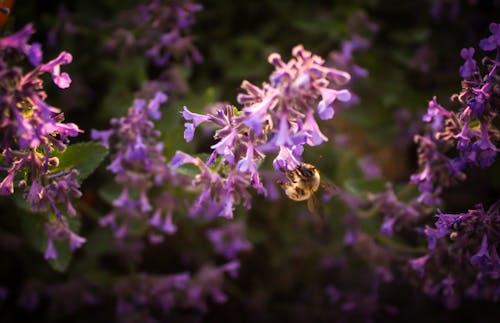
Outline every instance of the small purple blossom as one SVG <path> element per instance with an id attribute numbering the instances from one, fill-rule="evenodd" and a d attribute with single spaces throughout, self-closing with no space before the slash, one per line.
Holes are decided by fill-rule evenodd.
<path id="1" fill-rule="evenodd" d="M 243 222 L 236 222 L 225 225 L 221 228 L 217 228 L 208 230 L 207 233 L 208 238 L 214 246 L 217 252 L 223 255 L 228 259 L 234 258 L 239 252 L 244 251 L 250 250 L 252 246 L 245 236 L 245 226 Z"/>
<path id="2" fill-rule="evenodd" d="M 461 57 L 465 60 L 464 64 L 460 67 L 460 71 L 459 72 L 461 77 L 465 79 L 469 79 L 476 75 L 479 71 L 478 68 L 477 63 L 473 57 L 474 53 L 475 53 L 475 49 L 471 47 L 472 48 L 463 48 L 460 53 Z"/>
<path id="3" fill-rule="evenodd" d="M 386 192 L 369 195 L 369 199 L 377 209 L 384 217 L 380 230 L 386 236 L 392 237 L 394 233 L 399 231 L 405 227 L 412 227 L 419 218 L 422 212 L 420 205 L 417 201 L 413 201 L 406 203 L 400 201 L 394 192 L 391 184 L 386 184 Z"/>
<path id="4" fill-rule="evenodd" d="M 487 38 L 481 40 L 479 46 L 485 51 L 492 51 L 496 49 L 500 48 L 500 24 L 498 23 L 492 23 L 489 25 L 489 29 L 492 35 Z"/>
<path id="5" fill-rule="evenodd" d="M 0 39 L 0 48 L 12 48 L 25 55 L 33 66 L 37 66 L 41 64 L 42 56 L 41 46 L 39 43 L 29 44 L 27 43 L 31 37 L 35 32 L 32 24 L 28 24 L 22 29 L 15 33 Z"/>
<path id="6" fill-rule="evenodd" d="M 425 265 L 428 260 L 430 256 L 431 255 L 427 255 L 414 259 L 410 260 L 409 263 L 412 269 L 416 271 L 419 276 L 419 277 L 423 277 L 425 272 Z"/>

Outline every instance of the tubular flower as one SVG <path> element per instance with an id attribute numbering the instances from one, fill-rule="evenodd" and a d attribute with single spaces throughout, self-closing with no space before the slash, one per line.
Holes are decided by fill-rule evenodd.
<path id="1" fill-rule="evenodd" d="M 0 130 L 3 136 L 0 142 L 2 159 L 0 170 L 7 173 L 0 181 L 0 194 L 9 195 L 14 193 L 16 186 L 24 191 L 24 196 L 34 212 L 53 212 L 57 217 L 58 225 L 63 225 L 66 221 L 64 214 L 75 216 L 76 212 L 71 201 L 71 197 L 81 197 L 80 186 L 76 179 L 78 175 L 77 169 L 67 169 L 56 173 L 52 170 L 59 164 L 58 158 L 50 156 L 56 151 L 63 152 L 71 138 L 82 132 L 76 124 L 63 122 L 64 116 L 60 109 L 49 105 L 46 101 L 47 95 L 44 89 L 41 76 L 46 73 L 50 74 L 54 83 L 60 88 L 64 89 L 70 86 L 71 80 L 67 73 L 60 70 L 62 66 L 71 63 L 72 55 L 63 51 L 54 59 L 46 63 L 42 63 L 42 52 L 40 44 L 28 44 L 29 39 L 34 32 L 33 26 L 29 24 L 20 31 L 0 39 Z M 27 59 L 34 68 L 25 74 L 21 67 L 11 65 L 12 60 Z M 55 250 L 50 239 L 45 258 L 55 258 Z M 77 236 L 68 229 L 66 237 Z M 78 248 L 82 243 L 72 244 Z M 16 180 L 17 175 L 24 179 Z M 61 204 L 65 204 L 65 208 L 61 208 Z"/>

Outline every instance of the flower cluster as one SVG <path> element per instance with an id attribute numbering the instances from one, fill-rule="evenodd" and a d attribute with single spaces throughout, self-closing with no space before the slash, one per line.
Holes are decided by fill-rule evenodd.
<path id="1" fill-rule="evenodd" d="M 160 67 L 161 71 L 155 80 L 150 80 L 145 83 L 145 87 L 155 87 L 158 91 L 166 92 L 171 96 L 185 92 L 186 85 L 182 79 L 179 69 L 172 63 L 177 60 L 188 66 L 193 61 L 197 63 L 202 62 L 202 56 L 193 43 L 193 38 L 188 32 L 189 27 L 193 25 L 195 21 L 194 14 L 201 10 L 202 6 L 189 0 L 164 1 L 160 0 L 145 0 L 135 7 L 123 13 L 115 22 L 118 26 L 111 35 L 106 44 L 107 49 L 116 52 L 122 56 L 131 51 L 136 51 L 151 59 L 154 65 Z"/>
<path id="2" fill-rule="evenodd" d="M 110 48 L 123 50 L 131 47 L 140 50 L 144 50 L 147 56 L 151 58 L 156 65 L 161 66 L 166 66 L 173 57 L 180 58 L 186 60 L 192 59 L 197 62 L 201 61 L 201 55 L 193 44 L 191 36 L 185 36 L 185 30 L 195 23 L 194 14 L 202 9 L 201 5 L 194 3 L 189 0 L 184 0 L 168 2 L 159 0 L 146 0 L 134 8 L 126 12 L 120 17 L 119 22 L 120 28 L 114 31 L 110 38 L 108 45 Z"/>
<path id="3" fill-rule="evenodd" d="M 434 227 L 427 226 L 424 231 L 428 241 L 429 253 L 421 257 L 410 261 L 411 267 L 423 282 L 423 290 L 431 296 L 437 298 L 441 297 L 447 306 L 452 307 L 458 306 L 463 295 L 470 298 L 477 299 L 498 300 L 500 296 L 500 259 L 498 255 L 498 246 L 500 242 L 500 201 L 491 206 L 487 211 L 480 205 L 476 208 L 460 214 L 448 214 L 440 213 L 436 215 L 437 220 Z"/>
<path id="4" fill-rule="evenodd" d="M 475 50 L 470 48 L 461 50 L 461 55 L 465 61 L 460 70 L 460 74 L 463 79 L 461 93 L 452 97 L 462 106 L 457 113 L 447 110 L 437 103 L 435 97 L 429 104 L 429 109 L 422 119 L 430 124 L 428 132 L 425 136 L 416 136 L 416 140 L 419 145 L 419 163 L 424 169 L 410 179 L 418 184 L 421 193 L 420 201 L 426 204 L 437 204 L 443 188 L 465 178 L 464 170 L 469 166 L 484 168 L 491 166 L 495 160 L 498 149 L 493 143 L 499 139 L 499 133 L 495 123 L 500 103 L 499 68 L 500 64 L 497 60 L 486 57 L 482 60 L 486 73 L 482 75 L 479 66 L 473 57 Z M 441 298 L 449 308 L 457 308 L 463 296 L 476 299 L 498 300 L 500 295 L 500 259 L 498 255 L 500 220 L 500 200 L 487 210 L 481 205 L 465 213 L 453 214 L 438 212 L 436 222 L 433 227 L 427 226 L 422 230 L 427 238 L 429 252 L 423 256 L 410 261 L 410 266 L 423 282 L 423 290 L 432 297 Z M 496 51 L 496 58 L 500 53 L 500 25 L 494 23 L 490 25 L 491 36 L 482 40 L 479 46 L 485 51 Z M 459 155 L 453 158 L 445 154 L 455 147 Z"/>
<path id="5" fill-rule="evenodd" d="M 334 51 L 328 56 L 332 61 L 334 66 L 343 70 L 347 71 L 352 75 L 353 79 L 360 77 L 365 77 L 368 75 L 368 71 L 354 62 L 353 54 L 358 51 L 366 51 L 370 46 L 370 40 L 363 35 L 366 34 L 372 34 L 377 32 L 379 28 L 377 24 L 371 21 L 367 14 L 363 11 L 357 11 L 350 16 L 348 22 L 348 32 L 347 30 L 348 37 L 342 41 L 340 51 Z"/>
<path id="6" fill-rule="evenodd" d="M 72 55 L 63 51 L 54 59 L 46 63 L 42 63 L 42 53 L 40 43 L 29 44 L 28 42 L 34 31 L 33 25 L 26 25 L 22 30 L 0 39 L 0 105 L 1 149 L 2 161 L 1 170 L 7 173 L 0 184 L 0 194 L 5 195 L 13 194 L 16 185 L 25 192 L 24 196 L 33 211 L 56 213 L 56 226 L 64 226 L 66 222 L 63 212 L 75 217 L 76 212 L 71 202 L 70 197 L 81 197 L 80 186 L 76 179 L 79 171 L 72 169 L 53 171 L 59 162 L 58 158 L 51 156 L 54 151 L 64 151 L 71 137 L 77 136 L 81 131 L 75 123 L 64 123 L 64 114 L 57 108 L 49 105 L 46 101 L 47 95 L 43 87 L 42 75 L 46 73 L 50 74 L 54 83 L 61 89 L 69 88 L 71 81 L 69 75 L 61 70 L 61 66 L 72 62 Z M 73 249 L 79 247 L 85 240 L 68 230 L 66 225 L 65 234 L 56 234 L 51 237 L 59 240 L 69 238 Z M 27 59 L 34 68 L 25 74 L 21 68 L 10 63 Z M 53 249 L 50 237 L 45 258 L 56 258 Z M 61 210 L 61 203 L 65 204 L 65 210 Z M 48 229 L 49 236 L 52 229 Z"/>
<path id="7" fill-rule="evenodd" d="M 166 233 L 173 233 L 177 230 L 172 220 L 173 210 L 175 203 L 172 196 L 166 190 L 154 202 L 150 201 L 150 188 L 155 187 L 160 187 L 169 180 L 174 181 L 163 154 L 163 143 L 158 141 L 160 134 L 154 127 L 153 120 L 158 120 L 161 116 L 160 105 L 168 99 L 164 93 L 157 92 L 154 97 L 148 101 L 144 99 L 136 99 L 131 107 L 127 116 L 111 120 L 111 129 L 102 131 L 92 130 L 91 135 L 92 139 L 99 141 L 106 147 L 111 147 L 111 162 L 107 168 L 115 175 L 115 180 L 122 188 L 120 195 L 113 203 L 114 208 L 110 213 L 100 220 L 101 225 L 109 225 L 113 230 L 117 238 L 122 238 L 126 236 L 131 223 L 145 223 Z M 159 238 L 153 235 L 152 239 Z"/>
<path id="8" fill-rule="evenodd" d="M 251 243 L 247 239 L 245 233 L 246 233 L 245 226 L 244 222 L 232 222 L 220 228 L 216 228 L 208 230 L 207 233 L 208 238 L 211 242 L 218 253 L 223 255 L 225 258 L 230 259 L 235 258 L 238 253 L 242 251 L 250 250 L 252 247 Z"/>
<path id="9" fill-rule="evenodd" d="M 384 217 L 380 232 L 387 236 L 392 237 L 394 232 L 400 231 L 405 227 L 412 227 L 420 217 L 422 213 L 419 202 L 414 200 L 409 203 L 405 203 L 399 200 L 395 193 L 391 185 L 386 185 L 386 192 L 374 194 L 368 197 L 374 205 Z"/>
<path id="10" fill-rule="evenodd" d="M 411 176 L 410 181 L 418 186 L 420 193 L 418 201 L 429 205 L 438 205 L 441 201 L 440 197 L 444 187 L 448 187 L 460 180 L 466 179 L 463 171 L 465 164 L 460 158 L 449 158 L 446 154 L 452 147 L 453 133 L 457 130 L 453 123 L 453 114 L 437 103 L 435 96 L 429 103 L 428 111 L 422 119 L 426 122 L 432 122 L 425 135 L 415 135 L 414 139 L 418 146 L 418 160 L 421 170 L 420 172 Z"/>
<path id="11" fill-rule="evenodd" d="M 430 123 L 429 130 L 425 136 L 415 135 L 415 140 L 419 146 L 419 164 L 421 168 L 421 172 L 412 176 L 412 182 L 418 183 L 422 201 L 429 204 L 436 204 L 440 201 L 439 196 L 443 188 L 465 178 L 464 171 L 468 165 L 484 168 L 491 166 L 494 162 L 499 149 L 494 144 L 500 137 L 500 133 L 495 125 L 500 104 L 500 62 L 487 56 L 482 60 L 486 73 L 482 74 L 479 66 L 473 56 L 475 52 L 474 48 L 465 48 L 460 52 L 465 61 L 460 70 L 460 74 L 463 79 L 461 93 L 452 97 L 462 106 L 457 113 L 448 110 L 438 104 L 436 98 L 430 101 L 428 111 L 423 117 L 423 121 Z M 496 58 L 500 52 L 499 29 L 499 24 L 492 23 L 490 26 L 491 36 L 480 41 L 480 47 L 485 51 L 496 51 Z M 448 157 L 445 152 L 454 144 L 460 155 L 455 158 Z"/>
<path id="12" fill-rule="evenodd" d="M 186 121 L 184 137 L 188 142 L 193 139 L 195 129 L 202 123 L 208 123 L 218 128 L 213 137 L 219 142 L 211 146 L 213 150 L 206 163 L 182 152 L 177 152 L 172 162 L 172 167 L 178 167 L 187 163 L 195 164 L 202 172 L 195 178 L 194 183 L 203 190 L 193 209 L 193 213 L 198 213 L 204 203 L 215 206 L 204 210 L 216 211 L 219 215 L 231 218 L 235 203 L 243 199 L 248 208 L 250 202 L 247 187 L 252 186 L 260 193 L 266 194 L 257 169 L 259 164 L 268 152 L 279 151 L 273 162 L 275 170 L 293 170 L 297 168 L 305 145 L 315 146 L 329 140 L 320 130 L 315 116 L 316 112 L 322 120 L 332 119 L 334 112 L 334 100 L 349 101 L 352 95 L 345 89 L 333 89 L 328 86 L 345 84 L 350 78 L 349 74 L 334 68 L 324 66 L 324 60 L 298 45 L 292 51 L 294 58 L 285 63 L 277 53 L 270 54 L 268 61 L 275 66 L 275 71 L 271 74 L 269 83 L 263 83 L 262 88 L 244 80 L 241 86 L 246 92 L 237 96 L 237 101 L 244 106 L 241 110 L 228 106 L 217 109 L 216 114 L 196 114 L 184 107 L 183 116 Z"/>
<path id="13" fill-rule="evenodd" d="M 213 302 L 221 304 L 226 302 L 227 298 L 222 289 L 224 282 L 224 276 L 227 272 L 232 278 L 237 276 L 239 268 L 239 262 L 233 261 L 217 267 L 209 265 L 204 266 L 193 276 L 186 272 L 177 274 L 157 275 L 139 274 L 132 277 L 125 277 L 118 281 L 115 285 L 114 291 L 118 297 L 117 314 L 120 317 L 140 317 L 142 321 L 148 321 L 144 318 L 150 318 L 151 313 L 147 308 L 158 308 L 165 314 L 169 313 L 173 308 L 191 308 L 203 312 L 207 311 L 207 298 L 211 298 Z"/>

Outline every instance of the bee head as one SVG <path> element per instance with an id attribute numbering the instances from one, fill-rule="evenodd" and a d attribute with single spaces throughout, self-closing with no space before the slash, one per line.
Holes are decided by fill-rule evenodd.
<path id="1" fill-rule="evenodd" d="M 301 163 L 298 167 L 297 169 L 300 173 L 303 176 L 307 178 L 313 177 L 317 171 L 316 167 L 310 164 L 305 163 Z"/>

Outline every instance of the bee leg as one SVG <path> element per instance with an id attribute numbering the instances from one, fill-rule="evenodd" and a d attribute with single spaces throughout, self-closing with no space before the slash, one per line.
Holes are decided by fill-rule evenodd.
<path id="1" fill-rule="evenodd" d="M 277 180 L 276 183 L 277 184 L 283 189 L 286 189 L 287 185 L 288 184 L 280 180 Z"/>

